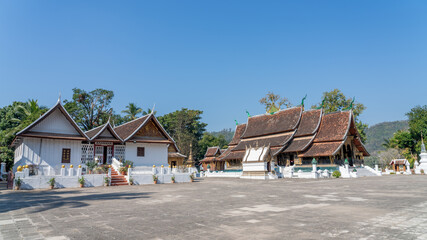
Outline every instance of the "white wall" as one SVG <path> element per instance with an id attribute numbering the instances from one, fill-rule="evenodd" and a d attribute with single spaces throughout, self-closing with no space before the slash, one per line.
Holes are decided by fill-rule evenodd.
<path id="1" fill-rule="evenodd" d="M 127 142 L 126 145 L 125 156 L 125 160 L 129 160 L 134 162 L 134 166 L 150 166 L 154 165 L 159 166 L 161 165 L 168 166 L 168 149 L 167 144 L 143 143 L 135 143 Z M 137 157 L 137 147 L 145 147 L 145 157 Z"/>
<path id="2" fill-rule="evenodd" d="M 81 162 L 81 141 L 69 140 L 48 139 L 36 138 L 28 138 L 24 138 L 21 146 L 16 149 L 16 151 L 22 151 L 22 155 L 18 153 L 15 155 L 19 157 L 15 158 L 14 172 L 18 166 L 22 166 L 28 164 L 34 165 L 38 165 L 46 171 L 48 166 L 53 167 L 58 174 L 61 167 L 62 156 L 62 149 L 67 148 L 71 149 L 71 160 L 69 164 L 64 163 L 67 167 L 72 164 L 77 167 Z"/>
<path id="3" fill-rule="evenodd" d="M 60 111 L 59 109 L 55 109 L 51 114 L 38 124 L 34 126 L 30 131 L 39 132 L 56 133 L 80 135 L 77 131 L 72 125 Z"/>

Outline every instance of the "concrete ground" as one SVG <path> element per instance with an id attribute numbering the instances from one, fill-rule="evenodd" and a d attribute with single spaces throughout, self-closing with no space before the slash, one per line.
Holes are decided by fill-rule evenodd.
<path id="1" fill-rule="evenodd" d="M 15 239 L 157 239 L 343 239 L 427 239 L 427 175 L 419 176 L 391 175 L 380 177 L 368 177 L 356 179 L 331 179 L 313 180 L 283 179 L 266 181 L 233 179 L 200 179 L 195 183 L 72 189 L 17 191 L 0 190 L 0 239 L 10 240 Z"/>

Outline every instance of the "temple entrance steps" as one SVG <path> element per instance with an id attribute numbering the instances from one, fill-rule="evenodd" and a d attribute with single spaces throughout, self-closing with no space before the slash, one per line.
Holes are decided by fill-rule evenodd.
<path id="1" fill-rule="evenodd" d="M 375 176 L 379 176 L 364 168 L 356 168 L 357 170 L 357 175 L 358 177 Z"/>
<path id="2" fill-rule="evenodd" d="M 119 175 L 119 173 L 112 168 L 111 169 L 111 186 L 117 186 L 124 185 L 128 185 L 128 183 L 124 175 Z"/>

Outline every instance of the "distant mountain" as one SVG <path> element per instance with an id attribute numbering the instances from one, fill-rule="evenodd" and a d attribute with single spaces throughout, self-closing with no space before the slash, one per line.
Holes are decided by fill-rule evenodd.
<path id="1" fill-rule="evenodd" d="M 216 137 L 220 136 L 218 135 L 223 135 L 227 142 L 230 142 L 232 139 L 234 135 L 234 130 L 233 132 L 231 128 L 227 129 L 224 129 L 220 131 L 214 132 L 209 132 Z"/>
<path id="2" fill-rule="evenodd" d="M 373 154 L 374 153 L 378 151 L 385 150 L 383 146 L 381 145 L 384 143 L 384 139 L 388 139 L 392 137 L 395 132 L 399 130 L 405 130 L 409 129 L 408 123 L 407 119 L 402 121 L 384 122 L 376 124 L 368 128 L 366 132 L 367 138 L 365 145 L 369 153 Z"/>

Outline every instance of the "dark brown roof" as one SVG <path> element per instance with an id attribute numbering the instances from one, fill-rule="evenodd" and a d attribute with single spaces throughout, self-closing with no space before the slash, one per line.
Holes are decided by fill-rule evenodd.
<path id="1" fill-rule="evenodd" d="M 335 141 L 337 142 L 332 142 L 314 143 L 309 147 L 307 151 L 302 154 L 299 154 L 298 157 L 316 157 L 329 156 L 333 156 L 339 149 L 343 143 L 343 141 Z"/>
<path id="2" fill-rule="evenodd" d="M 241 125 L 237 125 L 235 131 L 233 138 L 230 142 L 229 144 L 230 146 L 235 145 L 237 145 L 239 143 L 240 139 L 246 128 L 246 124 L 239 124 Z"/>
<path id="3" fill-rule="evenodd" d="M 230 146 L 226 149 L 225 150 L 225 151 L 221 153 L 221 154 L 218 158 L 218 159 L 222 159 L 228 155 L 232 150 L 232 148 L 233 150 L 235 146 Z"/>
<path id="4" fill-rule="evenodd" d="M 325 114 L 322 118 L 321 124 L 315 139 L 314 140 L 315 143 L 319 142 L 338 141 L 342 141 L 347 135 L 349 129 L 351 117 L 351 111 L 346 111 L 342 112 L 338 112 L 327 114 Z"/>
<path id="5" fill-rule="evenodd" d="M 147 119 L 150 115 L 146 115 L 144 116 L 139 118 L 123 124 L 114 128 L 115 132 L 119 135 L 121 139 L 125 140 L 134 133 Z"/>
<path id="6" fill-rule="evenodd" d="M 359 151 L 363 153 L 363 156 L 370 156 L 370 155 L 367 151 L 364 145 L 358 137 L 357 137 L 353 139 L 353 141 L 356 147 Z"/>
<path id="7" fill-rule="evenodd" d="M 248 118 L 247 126 L 242 138 L 248 138 L 286 132 L 294 130 L 297 126 L 300 120 L 302 112 L 302 107 L 295 107 L 277 112 L 274 114 L 265 114 L 252 117 Z"/>
<path id="8" fill-rule="evenodd" d="M 303 112 L 300 123 L 298 126 L 298 129 L 295 135 L 295 137 L 301 136 L 312 135 L 317 131 L 320 125 L 321 120 L 322 116 L 322 110 L 320 109 L 318 110 L 311 110 Z"/>
<path id="9" fill-rule="evenodd" d="M 301 152 L 308 148 L 309 146 L 312 142 L 315 136 L 313 135 L 314 136 L 310 136 L 293 138 L 291 142 L 285 149 L 283 152 L 287 153 L 290 152 Z"/>
<path id="10" fill-rule="evenodd" d="M 265 146 L 276 147 L 280 146 L 281 147 L 289 141 L 293 135 L 294 132 L 288 132 L 290 133 L 273 135 L 271 136 L 261 137 L 245 140 L 241 140 L 239 144 L 232 150 L 234 151 L 245 150 L 247 146 L 248 147 L 254 147 L 258 146 L 260 147 Z"/>
<path id="11" fill-rule="evenodd" d="M 220 148 L 218 147 L 210 147 L 206 150 L 205 157 L 213 157 L 217 155 L 218 152 L 220 155 Z"/>
<path id="12" fill-rule="evenodd" d="M 199 161 L 202 162 L 210 162 L 218 160 L 214 157 L 206 157 L 203 159 Z"/>
<path id="13" fill-rule="evenodd" d="M 177 158 L 186 158 L 187 156 L 177 152 L 168 152 L 168 157 Z"/>
<path id="14" fill-rule="evenodd" d="M 97 134 L 101 131 L 106 124 L 102 124 L 104 125 L 101 125 L 97 127 L 85 132 L 85 134 L 89 137 L 87 138 L 91 139 Z"/>
<path id="15" fill-rule="evenodd" d="M 231 151 L 228 155 L 221 159 L 224 160 L 230 160 L 239 159 L 239 160 L 243 159 L 243 158 L 245 154 L 245 150 L 240 150 L 242 151 Z"/>

